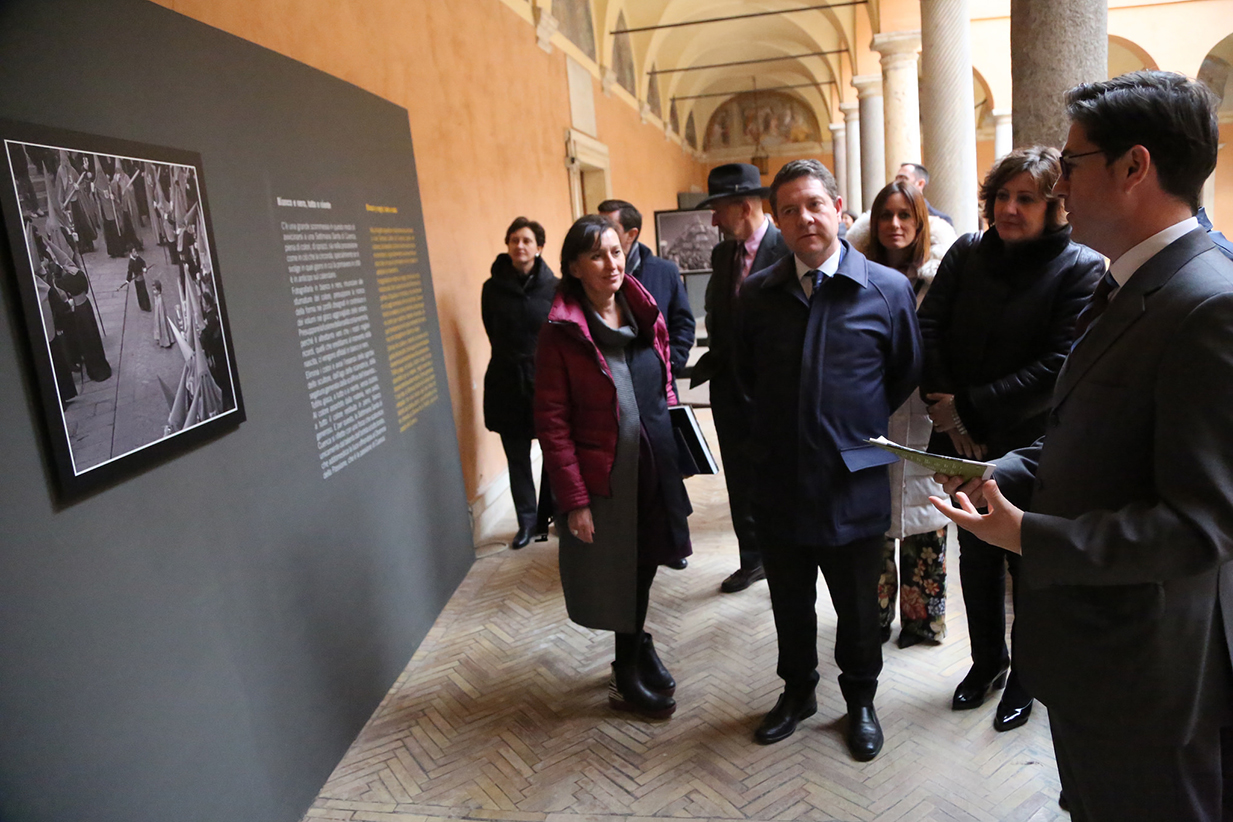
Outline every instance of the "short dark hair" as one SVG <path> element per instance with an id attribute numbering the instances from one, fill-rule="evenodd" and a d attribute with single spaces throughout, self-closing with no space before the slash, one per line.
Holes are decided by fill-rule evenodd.
<path id="1" fill-rule="evenodd" d="M 914 174 L 928 184 L 930 177 L 928 169 L 924 166 L 918 163 L 912 162 L 902 162 L 899 167 L 907 166 L 913 169 Z"/>
<path id="2" fill-rule="evenodd" d="M 562 244 L 561 255 L 561 278 L 558 288 L 558 292 L 581 302 L 585 296 L 581 281 L 570 272 L 570 266 L 577 258 L 598 248 L 604 231 L 615 230 L 613 222 L 606 217 L 597 214 L 583 216 L 576 221 L 567 232 Z"/>
<path id="3" fill-rule="evenodd" d="M 838 187 L 833 174 L 819 161 L 815 159 L 799 159 L 788 162 L 777 173 L 770 187 L 769 199 L 773 213 L 777 215 L 777 195 L 779 190 L 784 184 L 803 177 L 811 177 L 820 181 L 825 191 L 832 200 L 837 200 L 839 196 Z"/>
<path id="4" fill-rule="evenodd" d="M 636 229 L 640 230 L 642 226 L 642 215 L 632 204 L 626 201 L 617 199 L 608 199 L 598 204 L 597 211 L 601 214 L 606 214 L 618 211 L 618 221 L 625 232 Z"/>
<path id="5" fill-rule="evenodd" d="M 1010 179 L 1021 173 L 1027 173 L 1035 183 L 1039 194 L 1047 200 L 1046 230 L 1056 230 L 1067 223 L 1062 200 L 1052 192 L 1061 172 L 1060 153 L 1056 148 L 1044 146 L 1032 146 L 1015 149 L 1004 156 L 989 170 L 979 191 L 979 197 L 983 204 L 983 214 L 988 224 L 994 225 L 994 211 L 997 193 Z"/>
<path id="6" fill-rule="evenodd" d="M 542 249 L 546 242 L 546 234 L 543 226 L 539 223 L 522 216 L 518 216 L 510 225 L 507 229 L 504 242 L 508 245 L 511 236 L 516 232 L 524 228 L 530 229 L 534 235 L 537 247 Z"/>
<path id="7" fill-rule="evenodd" d="M 913 243 L 909 250 L 909 260 L 911 265 L 918 268 L 928 259 L 930 251 L 930 239 L 929 214 L 924 196 L 916 186 L 899 180 L 892 180 L 875 197 L 870 210 L 870 249 L 869 258 L 884 265 L 889 265 L 889 255 L 879 236 L 879 220 L 889 198 L 895 194 L 903 195 L 908 202 L 916 224 Z"/>
<path id="8" fill-rule="evenodd" d="M 1109 80 L 1082 84 L 1069 90 L 1066 95 L 1066 108 L 1069 119 L 1083 129 L 1085 136 L 1105 154 L 1107 166 L 1138 144 L 1147 149 L 1163 190 L 1186 203 L 1197 214 L 1203 185 L 1216 166 L 1219 138 L 1216 97 L 1205 85 L 1177 73 L 1158 71 L 1136 71 Z"/>

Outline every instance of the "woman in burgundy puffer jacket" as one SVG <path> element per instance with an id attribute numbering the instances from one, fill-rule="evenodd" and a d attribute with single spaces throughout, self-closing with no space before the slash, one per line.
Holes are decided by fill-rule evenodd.
<path id="1" fill-rule="evenodd" d="M 687 517 L 691 510 L 677 462 L 676 445 L 667 408 L 677 401 L 672 388 L 667 329 L 652 297 L 634 278 L 625 277 L 623 256 L 616 231 L 606 218 L 587 215 L 573 224 L 562 245 L 562 282 L 538 341 L 534 419 L 555 500 L 569 528 L 560 529 L 560 570 L 569 618 L 580 625 L 616 632 L 616 655 L 608 700 L 614 708 L 666 719 L 675 709 L 675 681 L 660 662 L 649 635 L 643 631 L 651 586 L 658 565 L 690 554 Z"/>

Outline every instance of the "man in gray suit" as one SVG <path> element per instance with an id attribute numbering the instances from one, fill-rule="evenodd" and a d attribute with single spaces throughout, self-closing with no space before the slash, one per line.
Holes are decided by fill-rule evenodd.
<path id="1" fill-rule="evenodd" d="M 1199 83 L 1165 72 L 1137 72 L 1070 90 L 1066 103 L 1071 124 L 1056 192 L 1065 200 L 1075 238 L 1112 259 L 1110 270 L 1078 320 L 1080 335 L 1058 378 L 1045 438 L 1000 460 L 992 482 L 969 482 L 957 497 L 962 511 L 933 498 L 955 521 L 988 542 L 1023 555 L 1016 625 L 1022 677 L 1029 690 L 1048 706 L 1063 795 L 1075 820 L 1198 820 L 1216 822 L 1233 818 L 1233 669 L 1233 264 L 1222 255 L 1195 219 L 1202 185 L 1215 166 L 1219 139 L 1214 97 Z M 960 481 L 946 477 L 945 489 L 954 492 Z M 988 514 L 972 507 L 988 501 Z"/>
<path id="2" fill-rule="evenodd" d="M 778 229 L 764 213 L 761 203 L 770 190 L 762 186 L 758 168 L 749 164 L 734 163 L 715 167 L 708 176 L 708 196 L 699 206 L 712 208 L 712 221 L 727 237 L 712 250 L 712 273 L 706 289 L 705 302 L 708 349 L 692 370 L 691 388 L 710 381 L 710 401 L 722 458 L 731 514 L 740 554 L 740 567 L 721 583 L 722 593 L 738 592 L 765 578 L 752 511 L 751 496 L 753 476 L 748 454 L 749 427 L 747 401 L 737 383 L 733 361 L 733 313 L 740 284 L 751 273 L 770 266 L 789 253 Z"/>

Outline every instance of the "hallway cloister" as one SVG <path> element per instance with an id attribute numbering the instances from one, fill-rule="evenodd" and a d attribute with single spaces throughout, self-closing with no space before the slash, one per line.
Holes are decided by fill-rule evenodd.
<path id="1" fill-rule="evenodd" d="M 1058 783 L 1046 713 L 1039 704 L 1027 726 L 1002 734 L 992 729 L 993 697 L 979 711 L 951 712 L 950 694 L 969 666 L 967 633 L 953 537 L 949 551 L 948 634 L 940 646 L 902 648 L 887 642 L 877 703 L 887 746 L 874 762 L 853 762 L 842 740 L 843 707 L 832 658 L 835 616 L 824 590 L 819 594 L 820 710 L 783 743 L 765 747 L 754 744 L 751 733 L 782 687 L 775 673 L 776 639 L 765 582 L 738 594 L 720 595 L 717 585 L 735 566 L 736 552 L 721 475 L 693 477 L 687 483 L 695 510 L 690 520 L 695 554 L 684 572 L 661 569 L 652 592 L 648 629 L 678 682 L 676 715 L 665 722 L 643 721 L 612 712 L 606 701 L 612 635 L 579 627 L 567 620 L 557 570 L 555 538 L 519 551 L 500 550 L 478 559 L 404 672 L 321 791 L 305 821 L 425 822 L 442 818 L 520 822 L 638 822 L 667 819 L 728 820 L 1043 822 L 1070 818 L 1057 807 Z M 699 418 L 714 444 L 709 408 L 699 408 Z"/>

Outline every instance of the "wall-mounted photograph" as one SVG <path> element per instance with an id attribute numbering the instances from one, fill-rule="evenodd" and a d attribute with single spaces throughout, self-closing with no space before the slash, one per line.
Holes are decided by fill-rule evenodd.
<path id="1" fill-rule="evenodd" d="M 659 246 L 658 255 L 677 264 L 683 274 L 711 273 L 711 252 L 721 239 L 719 229 L 712 225 L 712 212 L 708 209 L 655 211 L 657 241 Z"/>
<path id="2" fill-rule="evenodd" d="M 71 497 L 164 460 L 244 419 L 243 409 L 199 155 L 183 150 L 145 145 L 26 124 L 0 121 L 4 176 L 0 178 L 0 205 L 12 252 L 13 273 L 31 346 L 31 358 L 59 488 Z"/>

